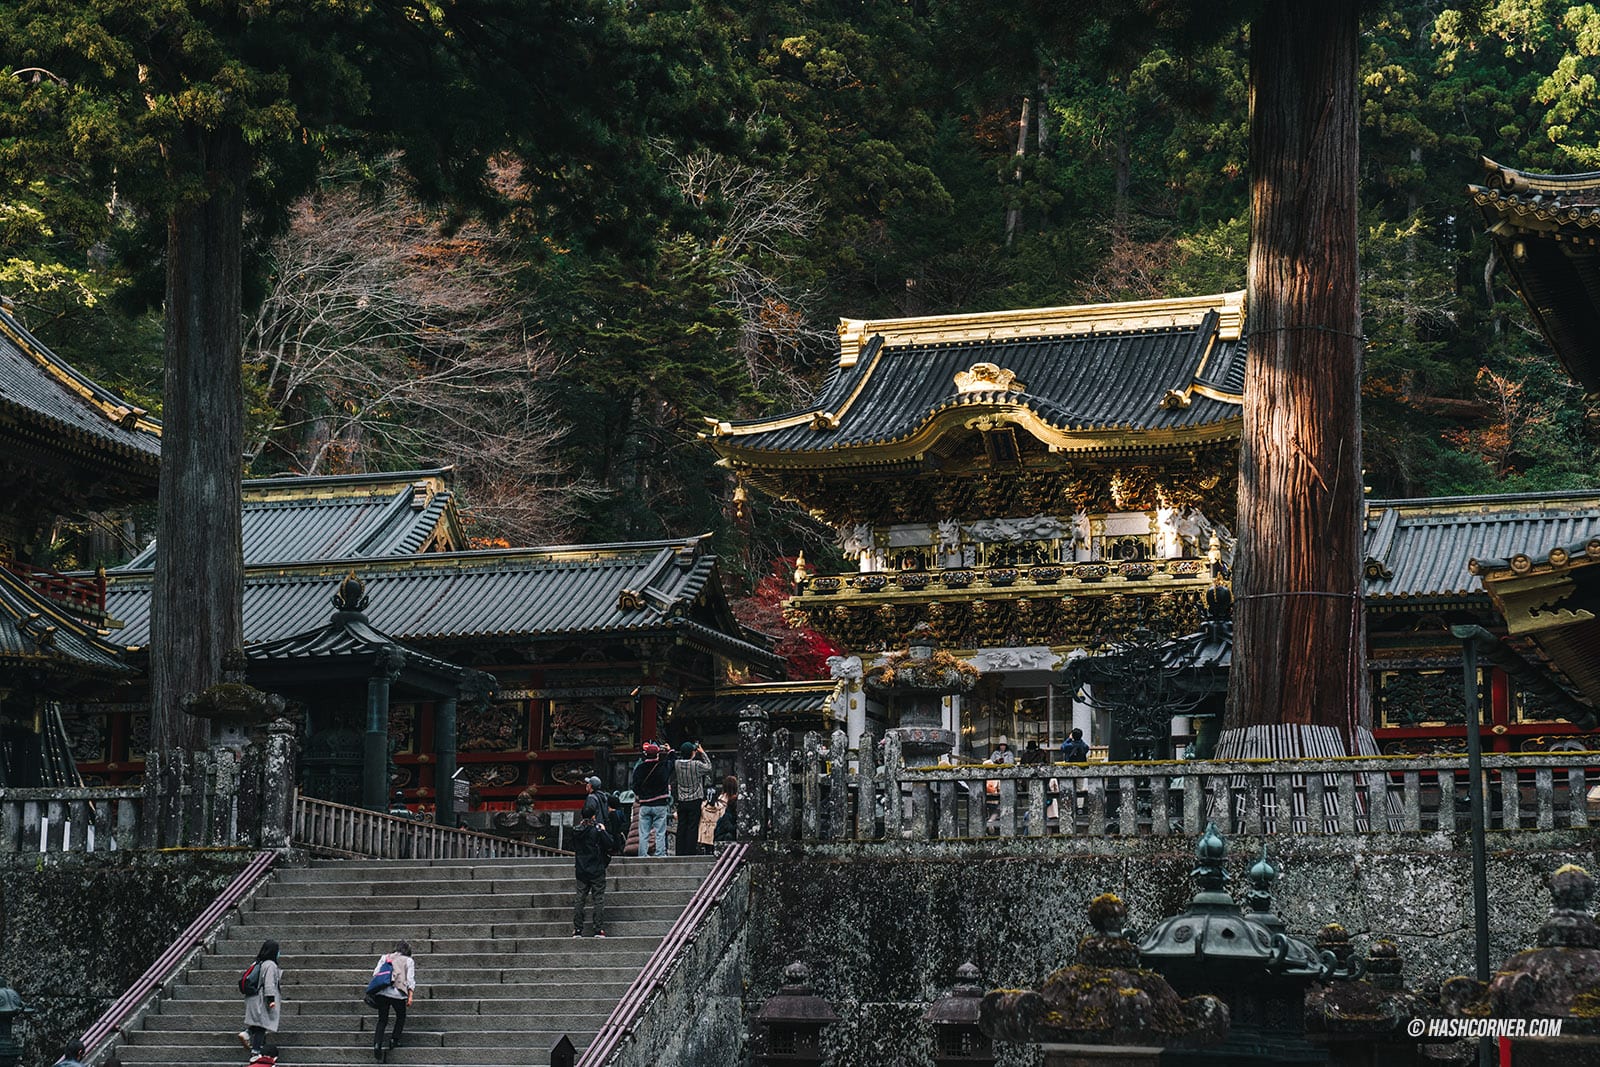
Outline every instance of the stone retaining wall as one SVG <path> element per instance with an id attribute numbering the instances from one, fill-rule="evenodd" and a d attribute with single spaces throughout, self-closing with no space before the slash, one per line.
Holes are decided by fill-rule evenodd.
<path id="1" fill-rule="evenodd" d="M 1114 891 L 1128 902 L 1130 928 L 1137 933 L 1188 906 L 1193 843 L 1177 839 L 1135 838 L 908 844 L 843 844 L 772 847 L 754 862 L 747 953 L 749 1011 L 779 986 L 782 967 L 796 958 L 810 965 L 814 987 L 843 1017 L 829 1041 L 837 1064 L 929 1064 L 932 1036 L 918 1018 L 925 1004 L 952 986 L 955 968 L 969 959 L 981 966 L 987 987 L 1037 987 L 1053 969 L 1073 962 L 1077 940 L 1087 931 L 1086 905 L 1099 892 Z M 1403 947 L 1408 985 L 1473 971 L 1470 848 L 1464 834 L 1391 834 L 1356 837 L 1269 838 L 1270 856 L 1282 871 L 1275 902 L 1292 932 L 1312 938 L 1320 924 L 1344 922 L 1361 952 L 1376 936 L 1394 937 Z M 1597 836 L 1590 830 L 1490 834 L 1488 874 L 1491 912 L 1491 967 L 1530 944 L 1550 905 L 1544 877 L 1570 861 L 1597 871 Z M 1260 853 L 1261 838 L 1230 837 L 1230 888 L 1242 898 L 1245 871 Z M 1031 1052 L 1010 1047 L 999 1062 L 1014 1066 L 1036 1062 Z"/>
<path id="2" fill-rule="evenodd" d="M 83 1031 L 106 1010 L 233 879 L 256 853 L 243 851 L 105 853 L 0 857 L 0 973 L 37 1012 L 19 1028 L 26 1049 L 22 1067 L 43 1067 L 56 1061 L 65 1042 Z"/>

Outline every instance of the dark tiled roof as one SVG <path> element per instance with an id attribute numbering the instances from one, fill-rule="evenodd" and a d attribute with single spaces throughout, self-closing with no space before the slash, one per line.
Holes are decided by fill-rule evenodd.
<path id="1" fill-rule="evenodd" d="M 761 651 L 744 640 L 712 581 L 717 563 L 706 536 L 684 540 L 428 554 L 416 556 L 317 561 L 246 568 L 243 629 L 248 642 L 270 642 L 300 634 L 325 616 L 329 599 L 345 574 L 353 570 L 365 583 L 371 625 L 400 642 L 508 637 L 531 639 L 612 632 L 677 630 L 685 626 L 703 592 L 710 596 L 709 610 L 700 611 L 733 647 Z M 108 612 L 126 623 L 121 638 L 133 648 L 148 642 L 151 571 L 111 573 L 107 594 Z M 769 667 L 777 662 L 769 653 L 760 652 Z M 706 637 L 697 627 L 689 636 Z"/>
<path id="2" fill-rule="evenodd" d="M 11 311 L 0 305 L 0 413 L 53 435 L 59 435 L 148 467 L 153 475 L 160 453 L 160 426 L 140 409 L 91 381 L 49 351 L 20 324 Z"/>
<path id="3" fill-rule="evenodd" d="M 460 681 L 466 668 L 401 645 L 389 636 L 375 629 L 362 612 L 336 611 L 326 625 L 281 639 L 247 645 L 244 653 L 251 662 L 298 661 L 373 660 L 384 649 L 398 648 L 405 653 L 406 668 L 452 681 Z"/>
<path id="4" fill-rule="evenodd" d="M 1188 301 L 1182 314 L 1154 316 L 1141 313 L 1155 304 L 1108 305 L 1092 328 L 1061 314 L 1079 309 L 1010 312 L 1008 327 L 986 332 L 982 316 L 862 324 L 870 335 L 858 354 L 845 354 L 817 397 L 804 410 L 775 418 L 718 424 L 712 440 L 718 450 L 758 459 L 761 454 L 812 455 L 912 440 L 943 412 L 1001 407 L 1029 413 L 1049 430 L 1065 435 L 1113 432 L 1154 435 L 1211 428 L 1222 436 L 1236 435 L 1244 376 L 1244 342 L 1237 339 L 1236 321 L 1226 330 L 1217 312 Z M 956 377 L 985 362 L 1013 373 L 1017 387 L 962 390 Z M 953 324 L 940 331 L 922 325 L 930 321 Z M 1221 306 L 1228 297 L 1206 298 Z"/>
<path id="5" fill-rule="evenodd" d="M 717 718 L 732 719 L 751 703 L 760 706 L 771 716 L 779 719 L 813 717 L 826 714 L 830 697 L 836 685 L 832 679 L 767 685 L 740 686 L 711 693 L 703 692 L 688 692 L 673 713 L 675 717 Z"/>
<path id="6" fill-rule="evenodd" d="M 1468 188 L 1473 201 L 1482 211 L 1503 262 L 1507 264 L 1533 317 L 1571 375 L 1590 393 L 1600 392 L 1600 244 L 1600 172 L 1560 175 L 1547 175 L 1522 172 L 1485 160 L 1489 183 Z"/>
<path id="7" fill-rule="evenodd" d="M 1367 509 L 1365 594 L 1369 601 L 1409 598 L 1447 598 L 1485 595 L 1481 581 L 1467 569 L 1471 560 L 1509 556 L 1533 546 L 1552 547 L 1586 539 L 1600 531 L 1600 489 L 1580 492 L 1513 494 L 1493 496 L 1370 501 Z"/>
<path id="8" fill-rule="evenodd" d="M 312 477 L 283 477 L 247 480 L 243 485 L 242 522 L 245 565 L 298 561 L 412 555 L 440 532 L 448 548 L 462 547 L 451 492 L 447 487 L 452 472 L 448 468 L 390 473 Z M 120 570 L 141 570 L 154 566 L 157 548 L 153 543 Z"/>
<path id="9" fill-rule="evenodd" d="M 0 568 L 0 665 L 61 668 L 73 673 L 87 672 L 100 676 L 124 676 L 135 672 L 122 661 L 119 649 L 103 640 L 98 634 L 35 593 L 19 578 L 4 568 Z"/>

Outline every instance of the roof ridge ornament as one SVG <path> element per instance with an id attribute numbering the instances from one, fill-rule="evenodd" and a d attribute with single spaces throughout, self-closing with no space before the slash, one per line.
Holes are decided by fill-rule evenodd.
<path id="1" fill-rule="evenodd" d="M 959 372 L 954 375 L 954 383 L 958 393 L 964 394 L 979 392 L 1023 392 L 1027 389 L 1025 384 L 1017 380 L 1014 372 L 989 362 L 979 362 L 973 364 L 968 370 Z"/>

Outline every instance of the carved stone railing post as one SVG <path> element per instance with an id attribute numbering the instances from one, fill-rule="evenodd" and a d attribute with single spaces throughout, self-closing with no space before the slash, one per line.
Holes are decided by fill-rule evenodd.
<path id="1" fill-rule="evenodd" d="M 884 752 L 883 781 L 885 793 L 885 811 L 884 838 L 889 841 L 899 841 L 902 835 L 903 819 L 903 804 L 900 777 L 902 769 L 901 748 L 899 736 L 891 731 L 885 737 Z"/>
<path id="2" fill-rule="evenodd" d="M 277 718 L 267 726 L 260 807 L 259 839 L 261 848 L 286 849 L 291 842 L 298 755 L 298 738 L 295 724 L 287 718 Z"/>
<path id="3" fill-rule="evenodd" d="M 802 738 L 802 789 L 801 833 L 804 841 L 814 843 L 821 839 L 821 769 L 822 743 L 820 735 L 814 732 L 807 732 Z"/>
<path id="4" fill-rule="evenodd" d="M 830 784 L 829 807 L 829 828 L 828 837 L 833 840 L 842 840 L 850 837 L 849 818 L 848 738 L 843 730 L 836 730 L 831 735 L 829 753 L 829 778 Z"/>
<path id="5" fill-rule="evenodd" d="M 792 782 L 792 764 L 793 756 L 790 732 L 784 727 L 773 732 L 771 753 L 772 765 L 771 803 L 772 807 L 772 835 L 774 839 L 785 842 L 793 840 L 795 827 L 794 794 Z"/>
<path id="6" fill-rule="evenodd" d="M 767 779 L 766 766 L 767 712 L 757 704 L 750 704 L 740 711 L 736 775 L 738 779 L 737 833 L 740 840 L 759 840 L 767 835 Z"/>
<path id="7" fill-rule="evenodd" d="M 875 760 L 875 746 L 871 733 L 863 733 L 858 744 L 856 831 L 856 840 L 867 841 L 876 840 L 877 796 L 877 782 Z"/>
<path id="8" fill-rule="evenodd" d="M 238 827 L 237 816 L 240 779 L 240 761 L 231 748 L 220 748 L 214 751 L 214 767 L 215 785 L 213 794 L 208 835 L 210 844 L 222 847 L 238 844 Z"/>

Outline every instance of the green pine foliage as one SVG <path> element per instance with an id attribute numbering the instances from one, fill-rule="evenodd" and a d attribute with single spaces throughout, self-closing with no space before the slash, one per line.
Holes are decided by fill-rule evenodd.
<path id="1" fill-rule="evenodd" d="M 156 338 L 138 309 L 149 306 L 162 258 L 150 252 L 163 204 L 189 188 L 152 163 L 174 122 L 228 120 L 245 130 L 253 153 L 252 219 L 259 248 L 331 154 L 380 161 L 399 151 L 414 189 L 498 221 L 522 251 L 515 273 L 529 327 L 562 355 L 541 394 L 568 432 L 561 449 L 571 477 L 589 491 L 578 536 L 598 540 L 719 532 L 725 554 L 759 577 L 779 550 L 819 552 L 828 534 L 760 498 L 734 516 L 732 485 L 698 437 L 705 421 L 793 409 L 828 371 L 834 320 L 1190 294 L 1243 288 L 1247 233 L 1246 54 L 1251 3 L 994 3 L 990 0 L 787 0 L 759 5 L 683 0 L 617 5 L 599 0 L 195 5 L 177 0 L 18 0 L 0 12 L 0 38 L 14 43 L 0 89 L 0 282 L 52 345 L 136 398 L 156 403 Z M 1557 172 L 1600 168 L 1600 19 L 1592 5 L 1552 0 L 1383 0 L 1366 6 L 1361 67 L 1366 464 L 1375 496 L 1550 489 L 1592 480 L 1600 455 L 1596 422 L 1537 336 L 1464 193 L 1484 154 L 1510 166 Z M 495 151 L 519 161 L 513 188 L 485 181 Z M 713 161 L 722 182 L 683 181 L 686 160 Z"/>

